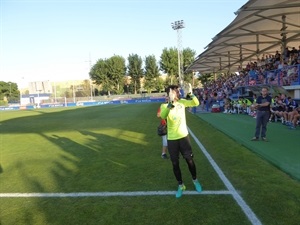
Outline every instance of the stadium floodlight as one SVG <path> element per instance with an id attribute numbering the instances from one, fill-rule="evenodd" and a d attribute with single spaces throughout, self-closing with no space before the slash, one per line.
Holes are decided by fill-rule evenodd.
<path id="1" fill-rule="evenodd" d="M 178 62 L 178 73 L 180 85 L 183 85 L 183 65 L 182 48 L 182 38 L 181 29 L 185 28 L 185 25 L 183 20 L 179 20 L 172 23 L 171 24 L 172 28 L 177 31 L 177 38 Z"/>
<path id="2" fill-rule="evenodd" d="M 10 89 L 10 98 L 11 96 L 11 87 L 12 83 L 10 82 L 9 81 Z"/>
<path id="3" fill-rule="evenodd" d="M 36 90 L 38 94 L 37 108 L 40 108 L 40 92 L 43 90 L 38 89 L 40 90 Z"/>

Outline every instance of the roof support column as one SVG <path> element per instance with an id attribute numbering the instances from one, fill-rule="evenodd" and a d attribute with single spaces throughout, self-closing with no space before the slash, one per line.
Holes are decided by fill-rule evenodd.
<path id="1" fill-rule="evenodd" d="M 230 56 L 230 51 L 228 51 L 228 75 L 231 71 L 231 67 Z"/>
<path id="2" fill-rule="evenodd" d="M 242 50 L 242 45 L 239 45 L 240 53 L 239 51 L 240 57 L 240 68 L 242 68 L 243 59 Z"/>
<path id="3" fill-rule="evenodd" d="M 286 32 L 285 32 L 287 27 L 286 24 L 286 16 L 284 15 L 282 15 L 282 27 L 280 31 L 281 31 L 281 37 L 282 35 L 281 44 L 281 56 L 283 56 L 284 51 L 287 45 L 286 40 Z"/>
<path id="4" fill-rule="evenodd" d="M 259 56 L 259 50 L 260 52 L 259 47 L 259 36 L 260 35 L 256 34 L 256 55 L 258 60 Z"/>

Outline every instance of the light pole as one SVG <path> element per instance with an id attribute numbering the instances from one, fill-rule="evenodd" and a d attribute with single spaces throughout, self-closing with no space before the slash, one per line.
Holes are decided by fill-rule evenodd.
<path id="1" fill-rule="evenodd" d="M 91 79 L 90 81 L 90 91 L 91 101 L 93 101 L 93 85 Z"/>
<path id="2" fill-rule="evenodd" d="M 38 94 L 38 99 L 37 108 L 40 108 L 40 92 L 43 90 L 37 90 Z"/>
<path id="3" fill-rule="evenodd" d="M 174 30 L 177 30 L 177 34 L 178 56 L 178 70 L 179 80 L 181 87 L 183 84 L 183 65 L 182 48 L 182 38 L 181 29 L 185 28 L 185 25 L 183 20 L 178 20 L 180 21 L 176 21 L 170 24 Z"/>
<path id="4" fill-rule="evenodd" d="M 10 86 L 10 98 L 11 96 L 11 82 L 9 82 Z"/>
<path id="5" fill-rule="evenodd" d="M 11 97 L 11 82 L 9 82 L 10 88 L 9 101 L 10 103 Z"/>
<path id="6" fill-rule="evenodd" d="M 93 100 L 93 86 L 92 81 L 93 80 L 89 79 L 90 85 L 90 98 L 92 102 Z M 89 64 L 89 70 L 91 71 L 92 66 L 91 65 L 91 53 L 89 53 L 89 62 L 88 60 Z"/>
<path id="7" fill-rule="evenodd" d="M 56 104 L 57 102 L 57 97 L 56 93 L 57 95 L 56 90 L 56 82 L 54 82 L 54 87 L 55 99 L 54 100 Z"/>
<path id="8" fill-rule="evenodd" d="M 74 80 L 73 82 L 73 86 L 72 84 L 73 92 L 73 102 L 75 103 L 76 102 L 75 97 L 76 99 L 74 86 Z"/>

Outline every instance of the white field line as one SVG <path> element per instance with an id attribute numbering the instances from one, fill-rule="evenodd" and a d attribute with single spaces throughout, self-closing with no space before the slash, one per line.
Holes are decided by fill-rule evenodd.
<path id="1" fill-rule="evenodd" d="M 188 128 L 190 134 L 193 138 L 203 153 L 207 158 L 214 169 L 227 188 L 230 192 L 235 200 L 253 225 L 262 225 L 262 224 L 255 214 L 243 199 L 238 193 L 231 183 L 224 174 L 220 168 L 213 159 L 202 144 L 201 143 L 191 130 Z"/>
<path id="2" fill-rule="evenodd" d="M 66 193 L 0 193 L 0 198 L 18 198 L 39 197 L 55 197 L 59 198 L 64 197 L 107 197 L 119 196 L 123 197 L 130 196 L 149 196 L 170 195 L 174 196 L 176 192 L 174 191 L 137 191 L 135 192 L 88 192 Z M 184 195 L 231 195 L 230 191 L 224 190 L 220 190 L 222 191 L 203 191 L 199 193 L 195 191 L 184 191 Z"/>

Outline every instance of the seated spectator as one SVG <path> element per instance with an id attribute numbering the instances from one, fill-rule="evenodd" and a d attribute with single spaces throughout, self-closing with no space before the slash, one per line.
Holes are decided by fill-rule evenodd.
<path id="1" fill-rule="evenodd" d="M 248 73 L 251 80 L 256 80 L 257 78 L 257 73 L 256 72 L 252 67 Z"/>
<path id="2" fill-rule="evenodd" d="M 276 104 L 276 111 L 274 111 L 274 117 L 276 118 L 280 118 L 282 123 L 284 124 L 285 120 L 284 122 L 284 114 L 286 110 L 286 106 L 281 99 L 278 99 L 277 103 Z"/>
<path id="3" fill-rule="evenodd" d="M 286 110 L 283 115 L 285 120 L 285 124 L 290 126 L 291 124 L 292 126 L 292 121 L 293 117 L 296 112 L 294 112 L 294 109 L 298 107 L 298 103 L 290 97 L 288 97 L 288 104 L 286 106 Z"/>
<path id="4" fill-rule="evenodd" d="M 274 96 L 276 97 L 272 98 L 271 110 L 270 109 L 271 113 L 269 121 L 272 122 L 277 122 L 277 118 L 276 113 L 278 110 L 278 104 L 279 96 Z"/>
<path id="5" fill-rule="evenodd" d="M 232 113 L 233 111 L 233 105 L 231 100 L 228 96 L 225 100 L 224 111 L 224 113 Z"/>
<path id="6" fill-rule="evenodd" d="M 292 111 L 295 113 L 293 113 L 291 121 L 292 121 L 291 126 L 290 124 L 290 129 L 296 129 L 297 123 L 299 123 L 300 117 L 300 108 L 299 106 Z"/>

